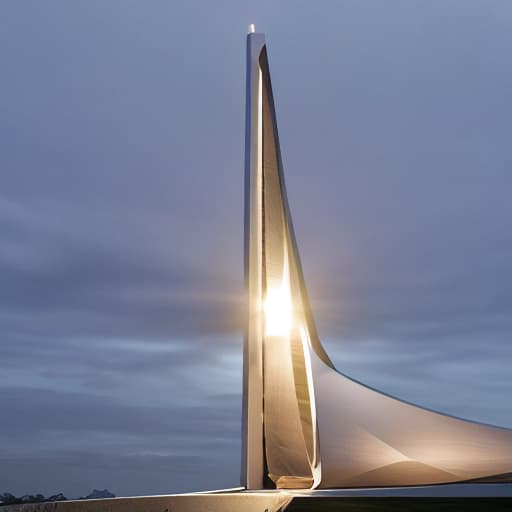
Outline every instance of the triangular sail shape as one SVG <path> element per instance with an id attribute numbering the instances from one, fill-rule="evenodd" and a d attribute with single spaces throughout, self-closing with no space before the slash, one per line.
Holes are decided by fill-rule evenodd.
<path id="1" fill-rule="evenodd" d="M 319 341 L 308 300 L 286 195 L 266 48 L 263 34 L 249 33 L 247 41 L 247 78 L 245 190 L 245 274 L 248 299 L 247 323 L 244 350 L 244 379 L 242 483 L 248 488 L 330 488 L 429 484 L 462 481 L 481 478 L 507 480 L 512 472 L 512 431 L 465 421 L 418 407 L 380 393 L 350 379 L 336 371 Z"/>

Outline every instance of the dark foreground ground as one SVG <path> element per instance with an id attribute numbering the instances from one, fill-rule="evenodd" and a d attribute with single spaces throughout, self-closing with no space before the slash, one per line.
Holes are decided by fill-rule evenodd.
<path id="1" fill-rule="evenodd" d="M 321 512 L 331 512 L 335 511 L 346 512 L 422 512 L 430 511 L 443 512 L 471 512 L 475 511 L 490 512 L 512 512 L 512 498 L 414 498 L 364 497 L 358 498 L 336 497 L 322 497 L 318 498 L 312 497 L 304 498 L 300 497 L 293 499 L 289 505 L 283 510 L 287 512 L 304 512 L 308 511 Z"/>

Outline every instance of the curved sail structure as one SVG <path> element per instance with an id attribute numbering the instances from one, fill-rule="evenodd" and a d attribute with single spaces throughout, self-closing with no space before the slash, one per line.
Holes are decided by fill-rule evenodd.
<path id="1" fill-rule="evenodd" d="M 249 489 L 268 488 L 329 488 L 436 484 L 481 479 L 488 481 L 512 481 L 512 431 L 462 420 L 412 405 L 371 389 L 337 372 L 319 341 L 308 300 L 286 195 L 266 46 L 263 34 L 249 33 L 247 40 L 247 77 L 245 191 L 245 274 L 248 302 L 244 356 L 243 442 L 242 483 Z"/>

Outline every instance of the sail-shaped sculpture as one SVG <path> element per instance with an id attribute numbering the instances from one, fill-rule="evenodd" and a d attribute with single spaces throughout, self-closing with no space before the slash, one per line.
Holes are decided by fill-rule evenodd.
<path id="1" fill-rule="evenodd" d="M 242 484 L 249 489 L 272 487 L 285 488 L 330 488 L 432 484 L 484 479 L 488 481 L 512 481 L 512 430 L 474 423 L 424 409 L 375 391 L 337 372 L 319 341 L 305 287 L 286 194 L 266 48 L 263 34 L 251 33 L 247 36 L 247 76 L 245 194 L 245 275 L 248 298 L 248 312 L 244 351 L 243 440 Z"/>

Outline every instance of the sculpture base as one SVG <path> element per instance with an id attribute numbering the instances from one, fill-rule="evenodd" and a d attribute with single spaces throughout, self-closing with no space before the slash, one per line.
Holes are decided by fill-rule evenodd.
<path id="1" fill-rule="evenodd" d="M 312 511 L 329 512 L 334 511 L 353 512 L 411 512 L 436 511 L 465 512 L 469 511 L 510 512 L 512 508 L 512 484 L 448 484 L 431 486 L 357 489 L 323 490 L 317 491 L 301 490 L 281 491 L 277 490 L 259 491 L 246 491 L 242 490 L 155 496 L 55 502 L 51 503 L 23 504 L 0 507 L 0 512 L 253 512 L 299 512 Z"/>
<path id="2" fill-rule="evenodd" d="M 293 498 L 287 494 L 275 493 L 239 492 L 199 493 L 119 498 L 88 500 L 73 500 L 58 502 L 12 505 L 0 507 L 0 512 L 204 512 L 265 512 L 276 512 L 282 510 Z"/>

